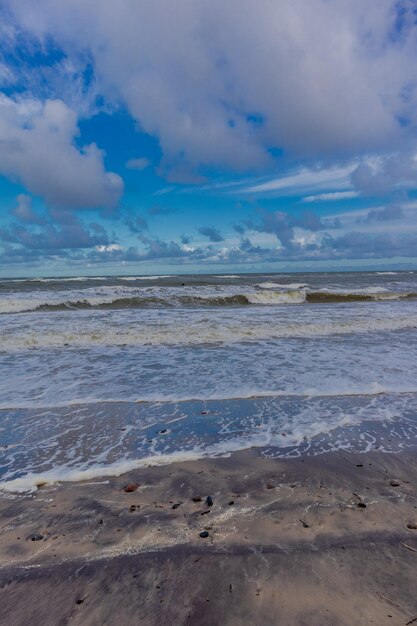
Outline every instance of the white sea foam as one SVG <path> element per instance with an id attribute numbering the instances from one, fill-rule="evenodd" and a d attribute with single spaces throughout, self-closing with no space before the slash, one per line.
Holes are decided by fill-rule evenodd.
<path id="1" fill-rule="evenodd" d="M 118 276 L 117 279 L 120 280 L 124 281 L 151 280 L 155 280 L 169 278 L 173 275 L 148 275 L 146 276 Z"/>
<path id="2" fill-rule="evenodd" d="M 257 286 L 262 289 L 282 289 L 291 290 L 300 289 L 308 287 L 308 283 L 296 283 L 282 284 L 274 282 L 270 282 L 266 282 L 258 283 Z"/>
<path id="3" fill-rule="evenodd" d="M 306 301 L 306 291 L 299 289 L 295 290 L 291 290 L 279 292 L 277 291 L 269 291 L 249 293 L 245 295 L 249 302 L 253 304 L 300 304 Z"/>
<path id="4" fill-rule="evenodd" d="M 33 408 L 40 409 L 56 409 L 70 407 L 82 407 L 88 405 L 117 404 L 130 404 L 134 403 L 147 405 L 154 404 L 162 405 L 167 404 L 178 404 L 192 402 L 230 401 L 239 400 L 252 400 L 268 398 L 296 398 L 303 399 L 326 398 L 337 398 L 385 396 L 389 394 L 403 395 L 408 394 L 417 394 L 417 386 L 408 384 L 402 384 L 382 385 L 376 381 L 368 385 L 345 386 L 341 385 L 335 386 L 310 387 L 298 390 L 245 388 L 232 390 L 228 393 L 223 392 L 185 395 L 180 393 L 150 393 L 138 396 L 133 393 L 130 397 L 85 397 L 74 398 L 68 401 L 42 402 L 35 403 L 29 402 L 0 403 L 0 410 L 4 411 L 19 410 L 25 410 Z"/>
<path id="5" fill-rule="evenodd" d="M 34 492 L 41 486 L 65 482 L 71 482 L 90 481 L 101 477 L 118 476 L 141 467 L 157 466 L 193 461 L 207 457 L 224 457 L 236 452 L 251 448 L 264 448 L 270 446 L 277 448 L 285 448 L 298 446 L 308 440 L 321 435 L 327 435 L 337 428 L 355 425 L 361 422 L 360 416 L 348 416 L 340 413 L 329 419 L 320 419 L 305 421 L 305 414 L 302 410 L 298 419 L 294 422 L 273 426 L 271 421 L 264 422 L 261 428 L 252 428 L 246 432 L 231 437 L 225 436 L 219 441 L 208 445 L 200 444 L 187 449 L 182 449 L 164 453 L 157 453 L 141 458 L 123 458 L 111 463 L 90 463 L 80 462 L 74 468 L 74 459 L 69 463 L 56 466 L 48 470 L 37 472 L 28 472 L 21 476 L 0 482 L 0 490 L 13 493 L 21 493 Z M 223 435 L 227 435 L 228 431 L 227 426 Z"/>
<path id="6" fill-rule="evenodd" d="M 134 324 L 129 327 L 103 326 L 97 325 L 90 330 L 88 325 L 75 330 L 68 330 L 64 325 L 52 331 L 34 328 L 30 330 L 23 329 L 21 335 L 12 327 L 9 332 L 0 335 L 0 351 L 13 352 L 36 348 L 40 349 L 69 347 L 124 346 L 228 344 L 244 341 L 255 342 L 263 340 L 297 337 L 311 338 L 338 335 L 370 333 L 399 330 L 417 327 L 417 313 L 411 315 L 351 318 L 346 321 L 332 320 L 314 321 L 281 321 L 277 323 L 273 321 L 259 319 L 249 323 L 243 320 L 237 323 L 225 321 L 221 324 L 208 324 L 203 320 L 190 323 L 187 319 L 166 325 L 138 325 Z"/>

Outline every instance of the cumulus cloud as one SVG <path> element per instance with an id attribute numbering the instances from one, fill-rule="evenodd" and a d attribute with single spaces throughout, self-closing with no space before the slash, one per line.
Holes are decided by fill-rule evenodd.
<path id="1" fill-rule="evenodd" d="M 391 154 L 387 156 L 382 156 L 371 161 L 364 162 L 356 167 L 351 176 L 352 184 L 365 195 L 382 195 L 397 189 L 415 188 L 417 185 L 417 154 L 407 152 L 400 154 Z"/>
<path id="2" fill-rule="evenodd" d="M 75 224 L 63 226 L 59 228 L 52 224 L 48 225 L 39 232 L 33 231 L 22 225 L 15 224 L 8 228 L 0 229 L 0 239 L 10 243 L 18 244 L 24 248 L 35 250 L 56 250 L 82 248 L 90 248 L 99 245 L 108 245 L 108 237 L 103 228 L 97 225 L 88 227 L 80 223 Z"/>
<path id="3" fill-rule="evenodd" d="M 140 233 L 143 231 L 148 229 L 148 225 L 147 220 L 142 216 L 137 214 L 135 215 L 129 215 L 125 218 L 124 222 L 131 232 L 136 233 Z"/>
<path id="4" fill-rule="evenodd" d="M 32 99 L 18 100 L 0 95 L 0 173 L 20 182 L 33 194 L 41 196 L 50 206 L 75 209 L 88 208 L 112 208 L 116 206 L 123 189 L 122 179 L 115 173 L 106 171 L 103 161 L 104 155 L 94 143 L 80 148 L 76 147 L 74 140 L 78 133 L 76 114 L 62 100 L 49 100 L 44 103 Z"/>
<path id="5" fill-rule="evenodd" d="M 91 248 L 97 246 L 107 246 L 110 242 L 107 234 L 103 226 L 94 222 L 87 224 L 83 223 L 72 211 L 51 211 L 49 215 L 42 219 L 34 213 L 27 196 L 21 194 L 18 198 L 18 205 L 12 213 L 17 220 L 7 226 L 0 228 L 0 240 L 5 244 L 16 246 L 15 251 L 20 249 L 44 251 Z"/>
<path id="6" fill-rule="evenodd" d="M 31 224 L 42 225 L 46 223 L 46 218 L 39 214 L 34 211 L 32 205 L 32 199 L 29 195 L 25 194 L 19 194 L 17 197 L 17 204 L 15 208 L 11 212 L 19 221 L 27 224 Z"/>
<path id="7" fill-rule="evenodd" d="M 389 221 L 401 219 L 404 215 L 402 207 L 397 205 L 390 205 L 381 209 L 372 209 L 368 211 L 365 217 L 358 218 L 357 222 L 364 222 L 368 223 Z"/>
<path id="8" fill-rule="evenodd" d="M 221 234 L 217 228 L 211 227 L 205 226 L 207 227 L 202 227 L 198 228 L 198 232 L 209 239 L 212 242 L 220 242 L 224 240 L 223 236 Z"/>
<path id="9" fill-rule="evenodd" d="M 87 50 L 101 88 L 107 99 L 122 102 L 145 131 L 158 137 L 164 156 L 164 167 L 168 176 L 170 164 L 179 174 L 201 164 L 215 164 L 236 169 L 263 167 L 270 161 L 270 147 L 278 147 L 290 154 L 313 158 L 337 155 L 344 158 L 363 153 L 391 150 L 394 143 L 403 144 L 413 131 L 417 116 L 416 67 L 417 37 L 413 3 L 402 0 L 335 0 L 286 0 L 262 3 L 262 11 L 253 0 L 175 2 L 165 0 L 155 3 L 139 0 L 135 2 L 62 0 L 58 3 L 47 0 L 5 0 L 10 12 L 18 26 L 44 41 L 52 37 L 71 60 Z"/>

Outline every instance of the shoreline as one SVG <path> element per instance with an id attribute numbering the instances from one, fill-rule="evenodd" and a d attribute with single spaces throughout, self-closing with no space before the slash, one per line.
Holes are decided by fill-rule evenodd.
<path id="1" fill-rule="evenodd" d="M 269 459 L 260 456 L 256 450 L 237 452 L 226 458 L 211 458 L 136 469 L 117 477 L 42 487 L 35 493 L 15 496 L 3 493 L 0 498 L 0 622 L 12 624 L 37 623 L 111 624 L 117 621 L 124 624 L 188 623 L 265 624 L 404 624 L 417 617 L 414 580 L 417 563 L 417 456 L 415 448 L 395 454 L 374 451 L 365 453 L 330 452 L 319 456 L 290 459 Z M 140 485 L 128 494 L 123 490 L 129 484 Z M 213 505 L 207 504 L 207 495 L 213 499 Z"/>

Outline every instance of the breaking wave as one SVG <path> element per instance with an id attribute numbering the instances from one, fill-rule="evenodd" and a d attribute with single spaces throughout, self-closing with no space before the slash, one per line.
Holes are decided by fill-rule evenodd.
<path id="1" fill-rule="evenodd" d="M 312 303 L 320 303 L 379 302 L 409 299 L 417 299 L 417 292 L 391 292 L 375 290 L 366 290 L 350 292 L 334 291 L 309 291 L 300 285 L 296 288 L 279 291 L 267 288 L 258 289 L 248 293 L 199 295 L 176 295 L 172 293 L 168 295 L 118 296 L 104 296 L 100 295 L 71 300 L 43 301 L 39 299 L 5 299 L 0 302 L 0 314 L 36 311 L 57 311 L 87 309 L 116 309 L 165 307 L 210 307 L 260 305 L 278 305 Z"/>
<path id="2" fill-rule="evenodd" d="M 346 321 L 289 321 L 276 323 L 270 320 L 266 322 L 259 320 L 255 323 L 232 323 L 224 321 L 220 324 L 208 324 L 203 320 L 192 323 L 176 320 L 173 324 L 153 326 L 142 326 L 135 324 L 121 328 L 114 326 L 77 329 L 77 333 L 65 328 L 53 331 L 32 329 L 21 334 L 11 332 L 0 336 L 0 351 L 11 352 L 29 349 L 107 346 L 143 346 L 200 345 L 229 344 L 241 342 L 253 342 L 285 338 L 312 338 L 339 335 L 372 333 L 417 328 L 417 314 L 410 315 L 379 317 L 380 318 L 364 316 Z"/>

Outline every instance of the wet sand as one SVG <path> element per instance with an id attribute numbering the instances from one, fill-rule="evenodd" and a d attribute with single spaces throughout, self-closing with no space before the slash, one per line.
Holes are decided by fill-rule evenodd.
<path id="1" fill-rule="evenodd" d="M 12 626 L 28 624 L 57 625 L 166 625 L 198 624 L 311 626 L 417 624 L 417 450 L 388 455 L 377 451 L 364 454 L 330 453 L 320 456 L 286 460 L 264 459 L 254 450 L 227 457 L 139 469 L 119 477 L 79 483 L 44 486 L 34 494 L 14 496 L 7 494 L 0 495 L 0 623 Z M 131 483 L 140 485 L 128 494 L 123 489 Z M 211 506 L 206 501 L 208 495 L 214 500 Z"/>

